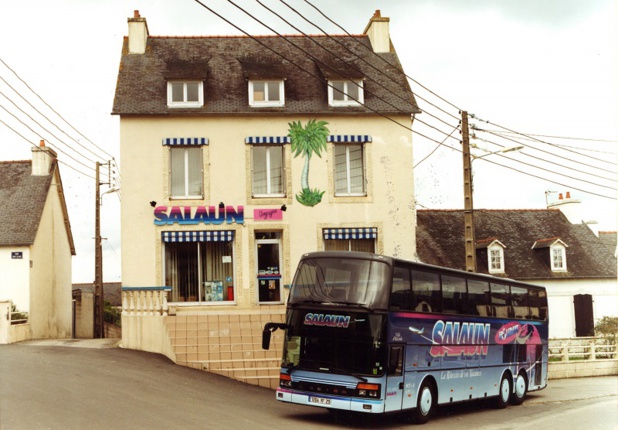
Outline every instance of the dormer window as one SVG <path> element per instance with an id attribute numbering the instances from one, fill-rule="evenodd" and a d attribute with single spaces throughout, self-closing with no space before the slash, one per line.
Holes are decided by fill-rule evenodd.
<path id="1" fill-rule="evenodd" d="M 359 80 L 349 81 L 329 80 L 328 92 L 329 102 L 329 106 L 356 106 L 364 103 L 363 81 Z"/>
<path id="2" fill-rule="evenodd" d="M 250 80 L 249 83 L 249 105 L 255 107 L 277 107 L 284 106 L 284 80 L 270 80 L 266 81 Z"/>
<path id="3" fill-rule="evenodd" d="M 504 266 L 504 251 L 502 247 L 498 246 L 493 246 L 495 247 L 488 248 L 488 254 L 489 262 L 488 260 L 489 273 L 505 273 Z"/>
<path id="4" fill-rule="evenodd" d="M 202 107 L 204 103 L 203 98 L 203 81 L 168 81 L 168 107 Z"/>
<path id="5" fill-rule="evenodd" d="M 566 267 L 566 251 L 565 246 L 559 243 L 556 243 L 550 247 L 551 261 L 551 265 L 552 271 L 559 272 L 566 272 L 567 268 Z"/>
<path id="6" fill-rule="evenodd" d="M 552 272 L 567 272 L 566 251 L 568 245 L 559 238 L 553 236 L 553 238 L 538 240 L 533 244 L 532 249 L 549 249 L 549 261 Z"/>
<path id="7" fill-rule="evenodd" d="M 505 274 L 504 249 L 507 247 L 495 238 L 490 238 L 488 239 L 480 240 L 476 242 L 476 249 L 485 248 L 487 249 L 487 262 L 488 272 L 491 274 Z"/>

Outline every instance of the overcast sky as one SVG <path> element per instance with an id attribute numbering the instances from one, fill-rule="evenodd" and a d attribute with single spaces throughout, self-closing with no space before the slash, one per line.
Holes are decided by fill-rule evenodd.
<path id="1" fill-rule="evenodd" d="M 376 9 L 390 19 L 391 38 L 423 112 L 413 124 L 417 205 L 426 208 L 463 208 L 462 158 L 458 132 L 447 138 L 457 124 L 458 108 L 474 114 L 476 156 L 524 143 L 521 151 L 490 155 L 474 162 L 474 208 L 517 208 L 540 209 L 566 191 L 582 202 L 582 219 L 599 221 L 600 230 L 616 230 L 617 66 L 616 2 L 612 0 L 465 0 L 308 0 L 262 0 L 263 4 L 281 14 L 305 33 L 318 34 L 322 31 L 342 35 L 343 30 L 318 13 L 314 7 L 351 34 L 361 34 Z M 119 117 L 110 116 L 123 36 L 127 35 L 127 20 L 136 9 L 147 19 L 150 35 L 237 35 L 243 33 L 192 0 L 58 0 L 54 1 L 0 0 L 0 59 L 72 125 L 67 125 L 45 106 L 4 64 L 0 63 L 0 119 L 15 131 L 0 122 L 0 160 L 30 159 L 32 144 L 43 138 L 60 149 L 61 170 L 77 252 L 73 262 L 74 282 L 92 282 L 94 278 L 94 162 L 115 157 L 119 164 Z M 104 281 L 120 281 L 119 197 L 114 193 L 103 197 Z M 250 34 L 272 34 L 268 29 L 225 0 L 208 0 L 205 4 Z M 235 0 L 236 4 L 283 34 L 298 33 L 254 0 Z M 23 101 L 16 91 L 61 128 L 60 132 Z M 286 4 L 300 12 L 309 22 L 300 18 Z M 32 115 L 32 121 L 12 103 Z M 13 115 L 35 130 L 30 130 Z"/>

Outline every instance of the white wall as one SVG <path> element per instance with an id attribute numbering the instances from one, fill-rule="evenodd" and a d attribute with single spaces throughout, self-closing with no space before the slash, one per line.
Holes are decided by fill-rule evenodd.
<path id="1" fill-rule="evenodd" d="M 30 252 L 28 247 L 10 246 L 0 247 L 0 300 L 11 300 L 16 306 L 19 311 L 28 312 L 30 308 L 29 273 Z M 22 252 L 22 259 L 13 259 L 11 256 L 13 252 Z"/>
<path id="2" fill-rule="evenodd" d="M 618 316 L 618 282 L 614 280 L 595 280 L 591 279 L 575 280 L 562 280 L 529 281 L 534 284 L 543 285 L 547 288 L 548 295 L 550 328 L 549 333 L 549 338 L 562 338 L 575 337 L 575 315 L 573 297 L 579 294 L 591 294 L 593 299 L 593 311 L 595 323 L 604 316 Z"/>

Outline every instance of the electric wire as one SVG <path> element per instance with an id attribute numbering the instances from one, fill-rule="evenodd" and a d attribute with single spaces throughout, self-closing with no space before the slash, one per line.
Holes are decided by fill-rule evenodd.
<path id="1" fill-rule="evenodd" d="M 264 47 L 275 54 L 286 60 L 292 64 L 320 81 L 323 81 L 319 77 L 304 69 L 293 61 L 262 42 L 257 38 L 253 36 L 214 10 L 203 3 L 199 0 L 194 0 L 201 6 Z M 364 106 L 369 110 L 420 136 L 425 138 L 438 144 L 462 153 L 460 149 L 451 147 L 406 126 L 400 123 L 378 111 L 369 107 Z M 568 186 L 559 182 L 550 180 L 546 178 L 536 175 L 508 166 L 489 160 L 485 161 L 514 171 L 526 175 L 540 179 L 544 181 L 549 181 L 557 185 Z M 605 198 L 616 199 L 615 197 L 600 194 L 588 191 L 575 187 L 571 187 L 572 189 Z M 227 1 L 266 27 L 270 28 L 243 9 L 229 0 Z M 425 88 L 428 91 L 445 102 L 454 107 L 454 105 L 432 92 Z M 530 167 L 534 167 L 542 170 L 544 169 L 524 163 Z M 363 46 L 368 49 L 365 45 L 359 42 Z M 351 38 L 353 36 L 346 32 Z M 442 131 L 439 131 L 444 134 L 448 134 Z M 409 77 L 413 82 L 417 82 Z M 387 62 L 393 67 L 393 65 Z"/>
<path id="2" fill-rule="evenodd" d="M 33 147 L 38 148 L 38 146 L 20 133 L 0 118 L 0 122 L 4 125 L 9 129 L 19 136 L 24 140 L 32 145 Z M 76 172 L 82 175 L 92 179 L 93 179 L 94 181 L 95 177 L 83 172 L 76 168 L 64 162 L 65 161 L 58 160 L 59 163 Z"/>
<path id="3" fill-rule="evenodd" d="M 94 168 L 89 166 L 78 160 L 58 147 L 52 144 L 48 139 L 44 139 L 37 131 L 33 129 L 23 121 L 14 114 L 7 109 L 1 104 L 0 107 L 4 110 L 10 115 L 12 116 L 18 121 L 41 139 L 46 140 L 53 149 L 63 154 L 69 158 L 73 160 L 84 167 L 88 169 L 94 170 Z M 5 125 L 7 124 L 3 122 Z"/>
<path id="4" fill-rule="evenodd" d="M 203 3 L 199 0 L 193 0 L 197 3 L 218 17 L 261 45 L 265 48 L 289 62 L 300 70 L 301 70 L 318 80 L 323 81 L 319 77 L 305 69 L 291 60 L 262 42 L 257 37 L 253 36 L 232 22 Z M 408 130 L 434 142 L 439 143 L 439 141 L 415 131 L 391 118 L 376 110 L 366 106 L 365 107 L 369 110 L 386 119 Z"/>
<path id="5" fill-rule="evenodd" d="M 72 129 L 81 136 L 92 145 L 100 151 L 110 158 L 115 158 L 110 154 L 101 148 L 85 136 L 71 124 L 59 113 L 50 105 L 20 77 L 11 67 L 7 65 L 5 61 L 0 58 L 0 62 L 18 78 L 31 92 L 35 95 L 53 112 L 60 118 Z"/>

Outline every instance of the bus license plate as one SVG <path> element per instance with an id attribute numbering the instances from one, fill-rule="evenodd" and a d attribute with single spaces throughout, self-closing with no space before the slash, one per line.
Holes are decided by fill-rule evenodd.
<path id="1" fill-rule="evenodd" d="M 309 398 L 309 402 L 312 403 L 324 405 L 329 405 L 331 404 L 331 400 L 329 399 L 317 397 L 310 396 Z"/>

